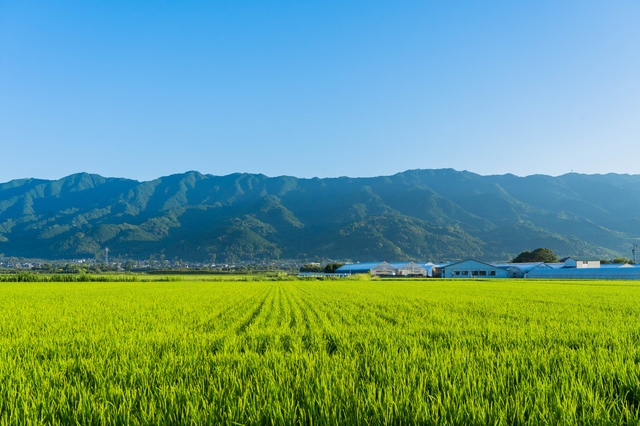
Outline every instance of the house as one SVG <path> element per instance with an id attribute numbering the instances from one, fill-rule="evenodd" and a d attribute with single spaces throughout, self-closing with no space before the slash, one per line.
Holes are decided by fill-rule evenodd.
<path id="1" fill-rule="evenodd" d="M 475 259 L 470 259 L 452 263 L 443 267 L 443 278 L 508 278 L 508 271 L 490 264 L 474 260 Z"/>
<path id="2" fill-rule="evenodd" d="M 595 257 L 573 256 L 574 257 L 569 257 L 562 260 L 565 264 L 564 268 L 600 268 L 600 260 Z"/>

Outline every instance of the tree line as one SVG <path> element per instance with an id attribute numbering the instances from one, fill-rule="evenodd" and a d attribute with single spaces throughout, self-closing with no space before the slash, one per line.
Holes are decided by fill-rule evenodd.
<path id="1" fill-rule="evenodd" d="M 558 262 L 558 257 L 550 248 L 538 248 L 531 252 L 527 251 L 521 253 L 511 260 L 510 263 L 528 263 L 533 262 L 556 263 Z M 599 260 L 601 264 L 637 264 L 634 261 L 623 257 L 617 257 L 611 260 L 603 259 Z"/>

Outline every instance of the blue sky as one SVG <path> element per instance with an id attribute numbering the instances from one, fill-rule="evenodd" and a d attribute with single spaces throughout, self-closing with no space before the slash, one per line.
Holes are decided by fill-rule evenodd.
<path id="1" fill-rule="evenodd" d="M 636 1 L 434 2 L 349 1 L 283 2 L 213 1 L 0 2 L 0 182 L 26 177 L 55 178 L 82 171 L 144 180 L 190 170 L 219 175 L 246 172 L 305 177 L 389 175 L 407 169 L 448 167 L 485 174 L 563 174 L 572 170 L 582 173 L 640 173 L 640 3 Z"/>

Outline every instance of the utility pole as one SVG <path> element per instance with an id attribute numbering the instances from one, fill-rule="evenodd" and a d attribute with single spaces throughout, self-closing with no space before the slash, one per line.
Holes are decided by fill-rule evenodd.
<path id="1" fill-rule="evenodd" d="M 107 266 L 109 261 L 108 256 L 109 252 L 109 248 L 105 248 L 105 263 Z"/>
<path id="2" fill-rule="evenodd" d="M 632 252 L 633 254 L 633 258 L 634 262 L 637 262 L 636 257 L 637 250 L 638 244 L 634 243 L 633 246 Z"/>

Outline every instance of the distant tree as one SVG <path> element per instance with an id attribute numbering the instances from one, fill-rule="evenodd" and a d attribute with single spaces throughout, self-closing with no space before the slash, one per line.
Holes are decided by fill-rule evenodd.
<path id="1" fill-rule="evenodd" d="M 335 263 L 331 263 L 325 266 L 324 271 L 326 273 L 333 273 L 339 268 L 345 264 L 343 263 L 333 262 Z"/>
<path id="2" fill-rule="evenodd" d="M 123 269 L 127 270 L 128 271 L 134 268 L 135 266 L 134 262 L 130 260 L 129 260 L 123 265 Z"/>
<path id="3" fill-rule="evenodd" d="M 556 254 L 554 254 L 552 250 L 547 248 L 538 248 L 532 252 L 526 251 L 521 253 L 513 259 L 512 259 L 510 263 L 542 262 L 549 263 L 554 263 L 558 261 L 558 258 Z"/>
<path id="4" fill-rule="evenodd" d="M 617 264 L 622 264 L 629 263 L 629 259 L 622 257 L 617 257 L 612 260 L 612 263 Z"/>
<path id="5" fill-rule="evenodd" d="M 601 259 L 600 262 L 602 264 L 610 264 L 610 262 L 609 261 L 605 259 Z"/>
<path id="6" fill-rule="evenodd" d="M 86 273 L 86 269 L 79 265 L 75 264 L 67 264 L 62 267 L 62 272 L 68 274 L 77 274 Z"/>
<path id="7" fill-rule="evenodd" d="M 632 260 L 629 260 L 628 263 L 634 265 L 638 263 Z"/>
<path id="8" fill-rule="evenodd" d="M 306 264 L 307 265 L 303 265 L 300 269 L 300 272 L 310 272 L 314 273 L 318 272 L 319 273 L 324 272 L 324 268 L 320 265 Z"/>

